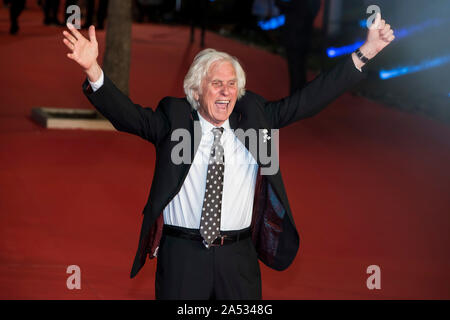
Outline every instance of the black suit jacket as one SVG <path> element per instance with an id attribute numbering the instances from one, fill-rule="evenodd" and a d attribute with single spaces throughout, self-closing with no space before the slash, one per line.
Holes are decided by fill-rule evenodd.
<path id="1" fill-rule="evenodd" d="M 171 160 L 171 149 L 180 142 L 171 140 L 171 133 L 178 128 L 187 129 L 192 136 L 201 137 L 201 132 L 194 133 L 194 121 L 198 120 L 198 115 L 185 98 L 166 97 L 162 99 L 155 110 L 135 104 L 114 85 L 106 75 L 103 86 L 94 93 L 91 89 L 87 80 L 83 84 L 84 93 L 97 110 L 109 120 L 117 130 L 137 135 L 153 143 L 156 149 L 156 161 L 153 179 L 148 200 L 143 210 L 143 219 L 137 252 L 131 271 L 131 279 L 135 276 L 145 263 L 147 256 L 151 258 L 155 257 L 161 236 L 163 223 L 162 211 L 179 191 L 183 184 L 191 164 L 174 164 Z M 279 101 L 269 102 L 257 94 L 248 91 L 237 103 L 229 119 L 231 128 L 247 130 L 276 129 L 284 127 L 298 120 L 316 115 L 333 100 L 364 77 L 364 73 L 357 71 L 350 56 L 329 71 L 320 75 L 301 90 Z M 252 221 L 252 238 L 261 261 L 273 269 L 284 270 L 291 264 L 298 250 L 300 239 L 295 226 L 281 174 L 281 169 L 272 175 L 261 175 L 261 168 L 268 165 L 261 162 L 256 151 L 251 149 L 246 138 L 244 144 L 260 165 L 255 192 Z M 199 142 L 191 139 L 191 163 L 194 158 Z M 262 143 L 259 138 L 258 149 Z"/>

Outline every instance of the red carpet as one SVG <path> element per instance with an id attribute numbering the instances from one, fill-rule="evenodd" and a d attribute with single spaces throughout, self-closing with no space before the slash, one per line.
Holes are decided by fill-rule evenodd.
<path id="1" fill-rule="evenodd" d="M 142 211 L 153 175 L 154 148 L 142 139 L 118 132 L 44 130 L 30 120 L 31 108 L 37 106 L 92 108 L 81 92 L 83 74 L 75 64 L 66 58 L 60 27 L 43 27 L 41 12 L 29 1 L 31 8 L 20 17 L 21 31 L 15 38 L 8 34 L 8 11 L 0 8 L 0 218 L 0 299 L 154 299 L 154 281 L 155 261 L 149 261 L 137 277 L 130 281 L 129 274 L 137 245 Z M 345 94 L 319 115 L 281 130 L 281 166 L 294 217 L 302 239 L 299 255 L 287 271 L 277 272 L 262 266 L 263 298 L 271 299 L 450 299 L 450 267 L 450 128 L 433 120 L 392 110 L 362 98 Z M 198 46 L 188 47 L 188 28 L 157 25 L 134 25 L 130 93 L 135 102 L 154 107 L 166 95 L 182 96 L 182 79 L 193 57 L 199 50 Z M 282 98 L 288 91 L 287 65 L 281 57 L 207 32 L 206 46 L 227 51 L 241 59 L 248 75 L 248 88 L 270 99 Z M 68 290 L 66 269 L 70 264 L 81 267 L 81 290 Z M 370 264 L 381 267 L 381 290 L 368 290 L 366 269 Z M 99 44 L 104 49 L 104 32 L 98 32 Z"/>

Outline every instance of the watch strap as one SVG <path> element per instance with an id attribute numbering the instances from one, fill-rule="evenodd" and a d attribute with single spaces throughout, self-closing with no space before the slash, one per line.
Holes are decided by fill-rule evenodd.
<path id="1" fill-rule="evenodd" d="M 363 63 L 367 63 L 369 60 L 368 58 L 364 56 L 364 54 L 360 51 L 359 47 L 355 52 L 357 56 Z"/>

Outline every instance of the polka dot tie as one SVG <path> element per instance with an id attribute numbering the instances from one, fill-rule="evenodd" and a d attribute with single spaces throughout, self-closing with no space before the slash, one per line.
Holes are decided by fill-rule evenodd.
<path id="1" fill-rule="evenodd" d="M 220 234 L 221 209 L 222 203 L 223 182 L 224 176 L 224 151 L 223 147 L 220 143 L 220 138 L 223 133 L 223 128 L 213 128 L 214 140 L 210 155 L 207 171 L 206 187 L 200 224 L 200 233 L 204 239 L 204 245 L 208 248 Z"/>

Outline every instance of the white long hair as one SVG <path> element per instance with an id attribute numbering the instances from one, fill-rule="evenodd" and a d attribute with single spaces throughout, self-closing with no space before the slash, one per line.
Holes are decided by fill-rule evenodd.
<path id="1" fill-rule="evenodd" d="M 199 103 L 194 97 L 195 93 L 201 94 L 201 85 L 203 80 L 206 76 L 209 69 L 212 64 L 217 61 L 229 61 L 233 66 L 237 77 L 238 95 L 238 99 L 245 95 L 246 75 L 238 60 L 227 53 L 218 51 L 213 49 L 204 49 L 196 55 L 186 75 L 183 83 L 184 91 L 188 101 L 194 109 L 198 109 Z"/>

